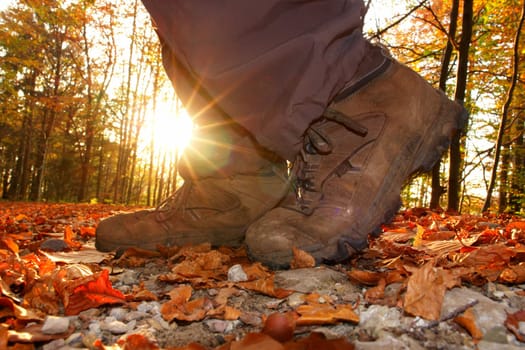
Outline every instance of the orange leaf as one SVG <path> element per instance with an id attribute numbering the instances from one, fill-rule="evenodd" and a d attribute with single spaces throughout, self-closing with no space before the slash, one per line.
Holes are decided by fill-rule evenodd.
<path id="1" fill-rule="evenodd" d="M 292 247 L 293 255 L 293 259 L 291 262 L 290 267 L 291 269 L 308 268 L 315 267 L 316 263 L 315 264 L 315 260 L 312 255 L 311 255 L 305 251 L 302 250 L 295 247 Z"/>
<path id="2" fill-rule="evenodd" d="M 80 242 L 72 240 L 76 237 L 74 236 L 76 236 L 73 231 L 71 227 L 69 225 L 65 227 L 64 234 L 64 240 L 68 245 L 71 249 L 80 249 L 82 245 Z"/>
<path id="3" fill-rule="evenodd" d="M 22 320 L 41 320 L 42 318 L 37 315 L 32 311 L 16 304 L 10 298 L 6 297 L 0 297 L 0 319 L 7 317 L 15 317 Z"/>
<path id="4" fill-rule="evenodd" d="M 498 280 L 504 283 L 519 284 L 525 283 L 525 266 L 524 264 L 521 264 L 517 265 L 512 265 L 507 268 L 504 269 L 499 276 Z"/>
<path id="5" fill-rule="evenodd" d="M 200 298 L 181 304 L 173 300 L 171 300 L 163 304 L 161 308 L 161 313 L 163 317 L 166 321 L 171 321 L 175 319 L 183 321 L 199 321 L 203 319 L 206 315 L 206 309 L 204 305 L 208 303 L 208 299 L 204 298 Z"/>
<path id="6" fill-rule="evenodd" d="M 75 315 L 85 310 L 107 304 L 121 304 L 125 302 L 126 297 L 120 291 L 113 289 L 109 280 L 109 270 L 104 270 L 99 274 L 93 275 L 95 279 L 76 287 L 71 295 L 69 295 L 69 301 L 65 307 L 65 311 L 66 315 Z"/>
<path id="7" fill-rule="evenodd" d="M 296 342 L 284 344 L 286 349 L 312 349 L 335 350 L 352 350 L 355 348 L 353 344 L 349 343 L 345 338 L 331 339 L 327 339 L 325 335 L 321 333 L 312 332 L 308 337 L 301 339 Z"/>
<path id="8" fill-rule="evenodd" d="M 384 274 L 380 272 L 376 272 L 361 270 L 353 270 L 348 272 L 347 273 L 348 277 L 352 280 L 365 285 L 375 285 L 383 278 Z"/>
<path id="9" fill-rule="evenodd" d="M 80 229 L 80 235 L 83 237 L 95 237 L 96 233 L 96 231 L 95 227 L 83 226 L 81 226 Z"/>
<path id="10" fill-rule="evenodd" d="M 260 333 L 248 333 L 244 338 L 238 341 L 232 342 L 229 349 L 232 350 L 258 350 L 262 349 L 267 350 L 283 350 L 285 349 L 283 345 L 275 340 L 271 337 L 267 335 Z"/>
<path id="11" fill-rule="evenodd" d="M 464 328 L 469 332 L 473 339 L 478 340 L 483 337 L 483 333 L 479 328 L 476 322 L 476 318 L 472 308 L 468 308 L 462 315 L 455 317 L 453 320 Z"/>
<path id="12" fill-rule="evenodd" d="M 172 301 L 176 304 L 181 305 L 185 303 L 190 300 L 193 290 L 191 286 L 189 285 L 181 285 L 171 290 L 168 294 L 170 297 L 171 301 Z"/>
<path id="13" fill-rule="evenodd" d="M 118 340 L 117 344 L 124 350 L 134 350 L 138 349 L 143 350 L 156 350 L 160 348 L 157 345 L 153 343 L 147 338 L 140 334 L 130 334 L 124 339 Z"/>
<path id="14" fill-rule="evenodd" d="M 259 292 L 266 295 L 278 298 L 279 299 L 284 298 L 288 296 L 294 292 L 292 291 L 279 288 L 275 288 L 274 283 L 274 277 L 272 276 L 267 278 L 244 282 L 238 282 L 236 286 L 247 289 Z"/>
<path id="15" fill-rule="evenodd" d="M 308 304 L 306 305 L 300 305 L 295 311 L 301 316 L 297 319 L 297 325 L 306 325 L 333 324 L 339 321 L 343 321 L 357 323 L 359 322 L 359 317 L 353 310 L 352 306 L 342 304 L 333 306 L 329 304 L 315 304 L 317 305 Z"/>
<path id="16" fill-rule="evenodd" d="M 522 322 L 525 322 L 525 310 L 520 310 L 520 311 L 510 314 L 507 315 L 507 318 L 505 322 L 505 326 L 511 331 L 512 331 L 518 340 L 522 342 L 525 342 L 525 336 L 520 330 L 520 326 L 518 325 Z"/>
<path id="17" fill-rule="evenodd" d="M 8 249 L 12 251 L 14 254 L 18 254 L 19 250 L 18 244 L 10 237 L 4 237 L 2 240 L 2 241 Z"/>

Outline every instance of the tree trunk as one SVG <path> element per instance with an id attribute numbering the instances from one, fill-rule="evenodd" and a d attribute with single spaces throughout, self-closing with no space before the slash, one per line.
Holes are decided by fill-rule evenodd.
<path id="1" fill-rule="evenodd" d="M 459 7 L 459 0 L 453 0 L 450 16 L 450 22 L 448 34 L 448 39 L 442 59 L 439 83 L 439 89 L 446 93 L 446 83 L 448 79 L 449 69 L 451 59 L 454 47 L 455 36 L 456 36 Z M 432 170 L 431 185 L 432 190 L 431 194 L 430 207 L 432 209 L 436 209 L 440 207 L 440 198 L 446 191 L 441 183 L 441 158 L 434 166 Z"/>
<path id="2" fill-rule="evenodd" d="M 461 40 L 459 45 L 457 78 L 456 82 L 455 99 L 458 102 L 464 104 L 465 100 L 468 69 L 469 51 L 473 27 L 473 0 L 464 0 L 463 5 L 463 14 Z M 461 149 L 461 144 L 462 132 L 458 132 L 452 139 L 449 154 L 450 163 L 449 168 L 448 195 L 448 210 L 459 211 L 459 197 L 461 185 L 461 173 L 463 153 Z"/>
<path id="3" fill-rule="evenodd" d="M 519 60 L 520 54 L 519 45 L 522 27 L 525 20 L 525 0 L 522 3 L 522 9 L 518 26 L 516 32 L 514 43 L 514 50 L 512 62 L 512 74 L 510 78 L 510 84 L 505 101 L 502 108 L 502 114 L 495 147 L 494 163 L 486 198 L 482 210 L 484 212 L 489 210 L 498 172 L 499 159 L 501 154 L 501 148 L 505 134 L 506 124 L 510 107 L 512 100 L 515 87 L 516 87 L 519 70 Z"/>

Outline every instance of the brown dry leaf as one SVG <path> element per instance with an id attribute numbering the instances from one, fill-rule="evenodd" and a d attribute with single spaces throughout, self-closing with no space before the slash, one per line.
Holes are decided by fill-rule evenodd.
<path id="1" fill-rule="evenodd" d="M 15 254 L 18 254 L 19 250 L 19 247 L 12 237 L 6 236 L 4 237 L 3 237 L 1 241 L 9 250 Z"/>
<path id="2" fill-rule="evenodd" d="M 300 315 L 296 322 L 298 326 L 309 325 L 333 324 L 342 321 L 355 323 L 359 323 L 359 317 L 353 310 L 351 305 L 344 304 L 336 305 L 335 306 L 325 303 L 327 304 L 308 304 L 297 306 L 296 312 Z"/>
<path id="3" fill-rule="evenodd" d="M 32 321 L 41 320 L 44 319 L 36 314 L 36 313 L 29 309 L 27 309 L 16 304 L 14 301 L 7 297 L 0 297 L 0 319 L 7 317 L 15 317 L 21 320 Z"/>
<path id="4" fill-rule="evenodd" d="M 81 249 L 82 245 L 83 244 L 79 242 L 74 240 L 76 236 L 72 229 L 70 225 L 67 225 L 64 230 L 64 241 L 71 249 L 76 250 Z"/>
<path id="5" fill-rule="evenodd" d="M 28 306 L 45 314 L 50 315 L 58 315 L 60 310 L 59 301 L 55 292 L 52 287 L 52 282 L 50 278 L 46 278 L 36 282 L 33 286 L 29 292 L 24 295 L 24 305 Z"/>
<path id="6" fill-rule="evenodd" d="M 136 301 L 157 301 L 158 299 L 157 295 L 150 291 L 145 289 L 139 291 L 138 292 L 133 294 L 133 300 Z"/>
<path id="7" fill-rule="evenodd" d="M 315 350 L 319 349 L 326 350 L 351 350 L 355 349 L 354 345 L 348 342 L 345 338 L 333 339 L 327 339 L 325 335 L 321 333 L 313 332 L 307 337 L 294 342 L 289 342 L 285 344 L 285 350 L 308 350 L 310 349 Z"/>
<path id="8" fill-rule="evenodd" d="M 239 282 L 237 284 L 238 287 L 258 292 L 263 294 L 281 299 L 286 297 L 293 293 L 293 291 L 280 288 L 275 288 L 274 281 L 274 277 L 272 274 L 271 276 L 263 279 L 258 279 L 253 281 Z"/>
<path id="9" fill-rule="evenodd" d="M 247 276 L 249 281 L 259 279 L 263 279 L 268 277 L 272 275 L 272 273 L 268 271 L 268 269 L 258 262 L 248 265 L 242 265 L 243 269 Z"/>
<path id="10" fill-rule="evenodd" d="M 483 336 L 482 332 L 477 325 L 476 318 L 474 313 L 473 308 L 469 308 L 461 315 L 454 318 L 454 321 L 460 325 L 468 331 L 472 338 L 476 340 L 480 340 Z"/>
<path id="11" fill-rule="evenodd" d="M 130 334 L 124 339 L 120 339 L 116 342 L 121 348 L 123 350 L 157 350 L 160 348 L 156 344 L 152 343 L 149 339 L 144 336 L 140 334 Z"/>
<path id="12" fill-rule="evenodd" d="M 53 340 L 62 338 L 64 339 L 73 333 L 75 327 L 71 327 L 67 332 L 59 334 L 44 334 L 42 331 L 43 324 L 31 324 L 24 328 L 19 330 L 9 330 L 8 333 L 9 342 L 13 342 L 15 343 L 20 342 L 27 343 L 48 342 Z"/>
<path id="13" fill-rule="evenodd" d="M 422 226 L 418 224 L 417 223 L 417 228 L 415 237 L 414 238 L 413 243 L 412 245 L 417 248 L 418 246 L 419 248 L 422 244 L 423 238 L 424 233 L 425 235 L 425 228 Z"/>
<path id="14" fill-rule="evenodd" d="M 225 320 L 237 320 L 241 316 L 242 312 L 239 310 L 233 307 L 226 305 L 221 305 L 216 308 L 208 311 L 207 310 L 206 316 L 212 316 L 213 318 L 217 318 Z"/>
<path id="15" fill-rule="evenodd" d="M 8 326 L 4 324 L 0 324 L 0 349 L 7 349 L 8 339 Z"/>
<path id="16" fill-rule="evenodd" d="M 164 319 L 169 322 L 175 319 L 183 321 L 189 321 L 189 322 L 202 320 L 206 316 L 207 310 L 211 309 L 210 302 L 207 298 L 199 298 L 181 304 L 173 300 L 171 300 L 163 304 L 161 308 L 161 313 Z"/>
<path id="17" fill-rule="evenodd" d="M 408 280 L 407 289 L 404 300 L 404 310 L 408 313 L 414 316 L 418 316 L 430 320 L 439 320 L 442 304 L 446 290 L 460 284 L 460 279 L 452 272 L 439 267 L 435 267 L 435 261 L 430 261 L 420 268 L 414 271 Z"/>
<path id="18" fill-rule="evenodd" d="M 232 296 L 239 295 L 239 290 L 235 288 L 221 288 L 218 293 L 214 300 L 216 304 L 221 305 L 223 305 L 227 303 L 228 299 Z"/>
<path id="19" fill-rule="evenodd" d="M 503 267 L 509 263 L 510 259 L 514 257 L 516 253 L 513 247 L 508 247 L 505 243 L 483 246 L 459 253 L 456 255 L 452 256 L 455 264 L 468 267 L 472 266 L 476 267 L 489 268 Z"/>
<path id="20" fill-rule="evenodd" d="M 378 283 L 377 286 L 370 288 L 365 292 L 364 297 L 366 301 L 373 304 L 378 303 L 383 299 L 385 295 L 386 281 L 384 278 L 381 278 Z"/>
<path id="21" fill-rule="evenodd" d="M 171 290 L 168 294 L 170 297 L 171 301 L 172 301 L 177 304 L 181 305 L 189 301 L 193 293 L 193 288 L 189 285 L 181 285 Z"/>
<path id="22" fill-rule="evenodd" d="M 512 265 L 504 269 L 499 276 L 499 281 L 503 283 L 520 284 L 525 283 L 525 264 L 521 263 L 517 265 Z"/>
<path id="23" fill-rule="evenodd" d="M 292 269 L 307 268 L 315 267 L 316 265 L 314 257 L 305 251 L 295 247 L 292 247 L 293 255 L 293 259 L 290 264 L 290 268 Z"/>
<path id="24" fill-rule="evenodd" d="M 244 338 L 238 341 L 235 341 L 230 344 L 229 343 L 229 347 L 225 347 L 224 350 L 279 350 L 284 350 L 285 348 L 282 344 L 278 342 L 269 336 L 262 333 L 248 333 Z M 223 349 L 221 346 L 221 350 Z"/>
<path id="25" fill-rule="evenodd" d="M 505 322 L 505 326 L 514 334 L 519 341 L 524 342 L 525 342 L 525 334 L 523 334 L 520 330 L 520 326 L 518 325 L 522 322 L 525 322 L 525 310 L 520 310 L 520 311 L 510 314 L 507 315 L 507 318 Z"/>

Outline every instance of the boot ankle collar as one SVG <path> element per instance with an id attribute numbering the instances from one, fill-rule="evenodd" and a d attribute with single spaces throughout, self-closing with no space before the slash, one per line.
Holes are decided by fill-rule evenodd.
<path id="1" fill-rule="evenodd" d="M 376 68 L 359 78 L 355 81 L 351 81 L 333 98 L 333 103 L 336 103 L 345 99 L 354 93 L 385 72 L 389 68 L 392 63 L 392 59 L 388 53 L 385 49 L 381 49 L 381 54 L 383 57 L 383 61 Z"/>

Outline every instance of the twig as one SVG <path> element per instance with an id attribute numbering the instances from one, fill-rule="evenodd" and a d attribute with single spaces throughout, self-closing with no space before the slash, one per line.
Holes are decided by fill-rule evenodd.
<path id="1" fill-rule="evenodd" d="M 441 322 L 449 321 L 447 320 L 453 319 L 458 316 L 465 312 L 465 311 L 479 303 L 479 300 L 476 299 L 464 305 L 457 308 L 448 314 L 442 317 L 438 320 L 432 321 L 425 325 L 418 328 L 424 329 L 428 329 L 431 328 L 438 326 Z"/>

